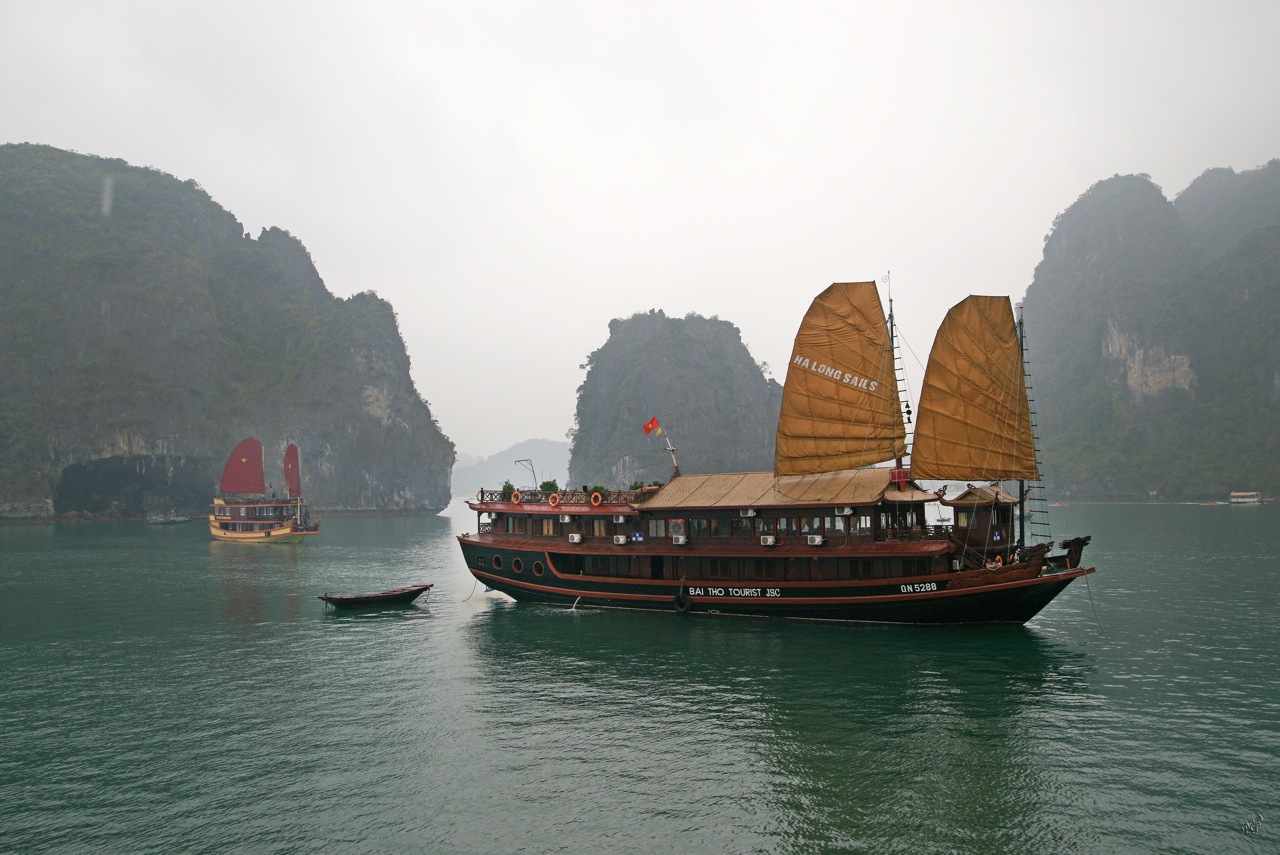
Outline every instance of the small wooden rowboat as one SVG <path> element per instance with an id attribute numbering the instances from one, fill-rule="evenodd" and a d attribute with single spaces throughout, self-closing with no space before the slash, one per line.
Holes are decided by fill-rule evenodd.
<path id="1" fill-rule="evenodd" d="M 349 609 L 378 607 L 388 605 L 403 605 L 411 603 L 427 590 L 433 587 L 432 583 L 413 585 L 381 592 L 349 595 L 325 593 L 318 598 L 336 607 Z"/>

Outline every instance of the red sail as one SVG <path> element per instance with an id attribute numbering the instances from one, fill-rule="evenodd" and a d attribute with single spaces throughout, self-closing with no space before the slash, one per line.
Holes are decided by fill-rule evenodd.
<path id="1" fill-rule="evenodd" d="M 226 463 L 222 477 L 220 491 L 225 494 L 265 494 L 262 447 L 260 441 L 254 438 L 247 438 L 238 444 Z"/>
<path id="2" fill-rule="evenodd" d="M 300 498 L 302 494 L 299 463 L 299 453 L 296 444 L 290 443 L 286 450 L 284 460 L 284 471 L 286 486 L 290 498 Z"/>

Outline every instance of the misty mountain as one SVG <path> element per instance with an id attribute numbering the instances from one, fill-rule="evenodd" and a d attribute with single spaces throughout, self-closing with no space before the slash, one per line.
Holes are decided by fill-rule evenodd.
<path id="1" fill-rule="evenodd" d="M 268 480 L 279 480 L 280 452 L 289 440 L 301 447 L 304 495 L 318 508 L 437 512 L 448 503 L 454 450 L 410 380 L 409 361 L 392 306 L 370 292 L 339 300 L 327 290 L 302 243 L 280 228 L 265 229 L 255 240 L 195 183 L 118 161 L 25 144 L 0 146 L 0 424 L 0 517 L 43 518 L 75 512 L 139 515 L 159 510 L 201 511 L 215 491 L 225 459 L 239 439 L 256 435 L 268 450 Z"/>
<path id="2" fill-rule="evenodd" d="M 1171 203 L 1146 175 L 1118 176 L 1096 183 L 1057 219 L 1024 301 L 1046 484 L 1053 493 L 1080 497 L 1189 498 L 1222 497 L 1232 489 L 1280 492 L 1280 311 L 1280 159 L 1240 174 L 1224 169 L 1207 170 Z"/>
<path id="3" fill-rule="evenodd" d="M 587 358 L 586 377 L 579 388 L 569 467 L 570 483 L 625 487 L 634 482 L 668 481 L 673 467 L 665 440 L 672 440 L 682 472 L 698 473 L 771 470 L 782 388 L 777 381 L 767 378 L 742 341 L 739 329 L 727 321 L 691 314 L 679 320 L 657 310 L 610 322 L 608 340 Z M 645 436 L 643 425 L 656 416 L 665 434 Z"/>
<path id="4" fill-rule="evenodd" d="M 534 439 L 521 442 L 501 452 L 465 465 L 454 466 L 452 480 L 454 495 L 471 496 L 481 489 L 499 489 L 508 480 L 517 487 L 535 487 L 546 481 L 555 480 L 562 489 L 570 485 L 567 479 L 570 450 L 569 442 L 543 439 Z M 517 460 L 530 460 L 538 479 L 533 482 L 530 468 Z"/>

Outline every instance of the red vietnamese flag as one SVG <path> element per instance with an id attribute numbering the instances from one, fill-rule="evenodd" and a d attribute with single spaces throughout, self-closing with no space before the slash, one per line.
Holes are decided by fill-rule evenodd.
<path id="1" fill-rule="evenodd" d="M 660 430 L 659 420 L 653 416 L 643 427 L 643 431 L 646 436 L 655 430 Z"/>

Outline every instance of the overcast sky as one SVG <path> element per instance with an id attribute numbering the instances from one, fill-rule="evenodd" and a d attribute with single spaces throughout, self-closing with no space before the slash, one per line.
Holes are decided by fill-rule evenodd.
<path id="1" fill-rule="evenodd" d="M 0 142 L 32 142 L 113 158 L 196 181 L 253 234 L 277 225 L 303 240 L 329 290 L 341 297 L 372 289 L 395 306 L 418 388 L 461 453 L 487 457 L 525 438 L 562 439 L 572 426 L 582 363 L 608 337 L 608 320 L 652 309 L 720 317 L 738 326 L 751 353 L 781 380 L 797 326 L 812 297 L 833 281 L 891 278 L 914 398 L 933 332 L 946 308 L 970 293 L 1024 295 L 1054 219 L 1095 182 L 1114 174 L 1147 173 L 1172 199 L 1208 167 L 1254 168 L 1280 155 L 1280 2 L 1255 2 L 774 2 L 386 2 L 208 3 L 0 0 Z"/>

